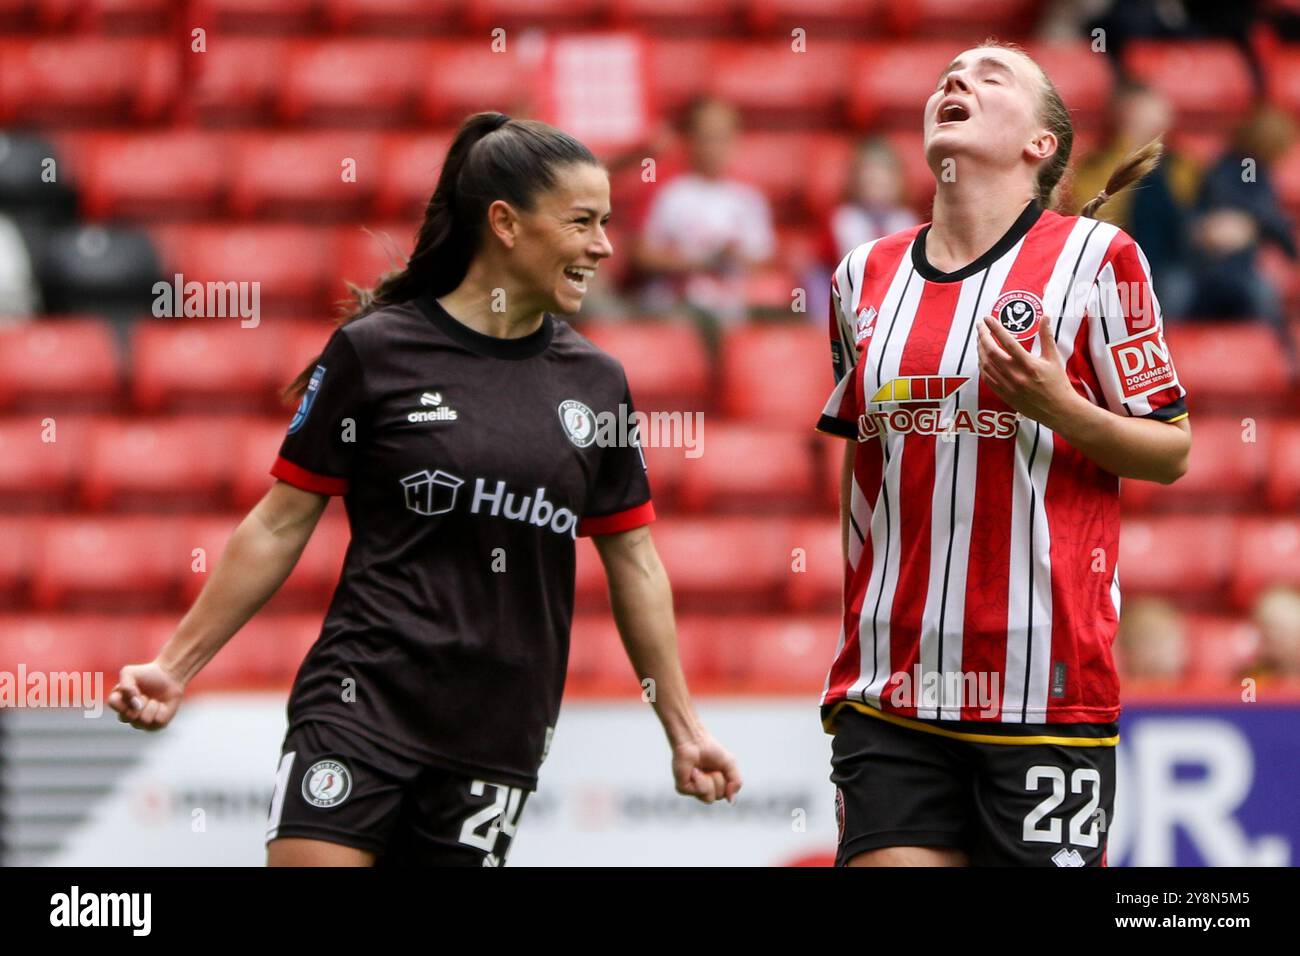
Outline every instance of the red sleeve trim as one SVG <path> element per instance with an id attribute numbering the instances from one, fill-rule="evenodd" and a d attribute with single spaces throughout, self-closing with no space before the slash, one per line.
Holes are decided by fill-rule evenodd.
<path id="1" fill-rule="evenodd" d="M 306 491 L 329 495 L 344 495 L 348 490 L 349 484 L 347 479 L 320 475 L 304 468 L 278 455 L 270 470 L 270 474 Z"/>
<path id="2" fill-rule="evenodd" d="M 584 517 L 579 523 L 577 530 L 578 536 L 589 536 L 622 532 L 646 525 L 654 521 L 656 517 L 652 501 L 648 500 L 642 504 L 626 510 L 607 515 L 592 517 Z"/>

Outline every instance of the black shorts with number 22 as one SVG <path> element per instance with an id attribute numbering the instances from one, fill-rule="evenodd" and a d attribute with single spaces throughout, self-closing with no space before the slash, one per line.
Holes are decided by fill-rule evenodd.
<path id="1" fill-rule="evenodd" d="M 894 846 L 948 847 L 965 850 L 973 866 L 1104 866 L 1109 824 L 1114 813 L 1116 725 L 1017 725 L 1012 736 L 988 743 L 988 735 L 973 736 L 949 727 L 954 721 L 917 721 L 861 712 L 855 705 L 841 704 L 834 714 L 832 770 L 839 838 L 835 865 L 841 866 L 863 851 Z M 970 723 L 957 725 L 969 732 Z"/>

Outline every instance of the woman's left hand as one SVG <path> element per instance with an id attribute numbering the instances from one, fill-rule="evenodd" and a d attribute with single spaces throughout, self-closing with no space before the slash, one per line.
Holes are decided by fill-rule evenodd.
<path id="1" fill-rule="evenodd" d="M 677 792 L 682 795 L 693 796 L 705 803 L 711 803 L 724 798 L 732 803 L 743 785 L 734 757 L 705 730 L 697 738 L 674 745 L 672 766 Z"/>
<path id="2" fill-rule="evenodd" d="M 982 321 L 978 334 L 978 348 L 981 377 L 993 392 L 1017 412 L 1054 430 L 1073 402 L 1081 398 L 1069 382 L 1062 357 L 1057 349 L 1050 320 L 1046 315 L 1041 320 L 1038 335 L 1041 346 L 1041 355 L 1034 356 L 1000 324 L 995 317 L 989 316 Z"/>

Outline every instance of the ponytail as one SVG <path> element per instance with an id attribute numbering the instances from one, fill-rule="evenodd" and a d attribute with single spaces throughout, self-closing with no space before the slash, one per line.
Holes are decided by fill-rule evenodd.
<path id="1" fill-rule="evenodd" d="M 478 248 L 488 206 L 500 198 L 526 211 L 533 208 L 537 195 L 555 186 L 557 168 L 574 163 L 599 164 L 589 149 L 573 137 L 540 121 L 514 119 L 502 113 L 489 111 L 473 114 L 463 122 L 449 148 L 415 240 L 413 253 L 402 267 L 386 273 L 372 290 L 349 284 L 350 311 L 337 321 L 338 328 L 381 308 L 410 301 L 428 293 L 436 297 L 452 292 L 464 279 Z M 303 394 L 317 360 L 312 360 L 280 393 L 285 402 L 296 400 Z"/>
<path id="2" fill-rule="evenodd" d="M 1131 184 L 1140 180 L 1156 168 L 1163 153 L 1163 146 L 1160 136 L 1132 152 L 1114 169 L 1101 191 L 1084 205 L 1078 214 L 1082 217 L 1094 218 L 1097 210 L 1112 197 Z"/>

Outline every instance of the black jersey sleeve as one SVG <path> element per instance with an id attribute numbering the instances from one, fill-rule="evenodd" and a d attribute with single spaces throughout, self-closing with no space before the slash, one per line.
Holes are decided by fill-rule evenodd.
<path id="1" fill-rule="evenodd" d="M 602 448 L 598 471 L 577 529 L 579 537 L 615 533 L 629 530 L 651 523 L 655 517 L 639 429 L 633 427 L 628 429 L 628 441 L 614 443 Z M 636 422 L 630 393 L 625 384 L 624 399 L 628 420 Z"/>
<path id="2" fill-rule="evenodd" d="M 349 337 L 339 328 L 334 332 L 317 360 L 306 390 L 294 415 L 270 472 L 274 476 L 304 490 L 330 495 L 343 495 L 348 491 L 353 462 L 364 422 L 366 394 L 362 363 Z"/>

